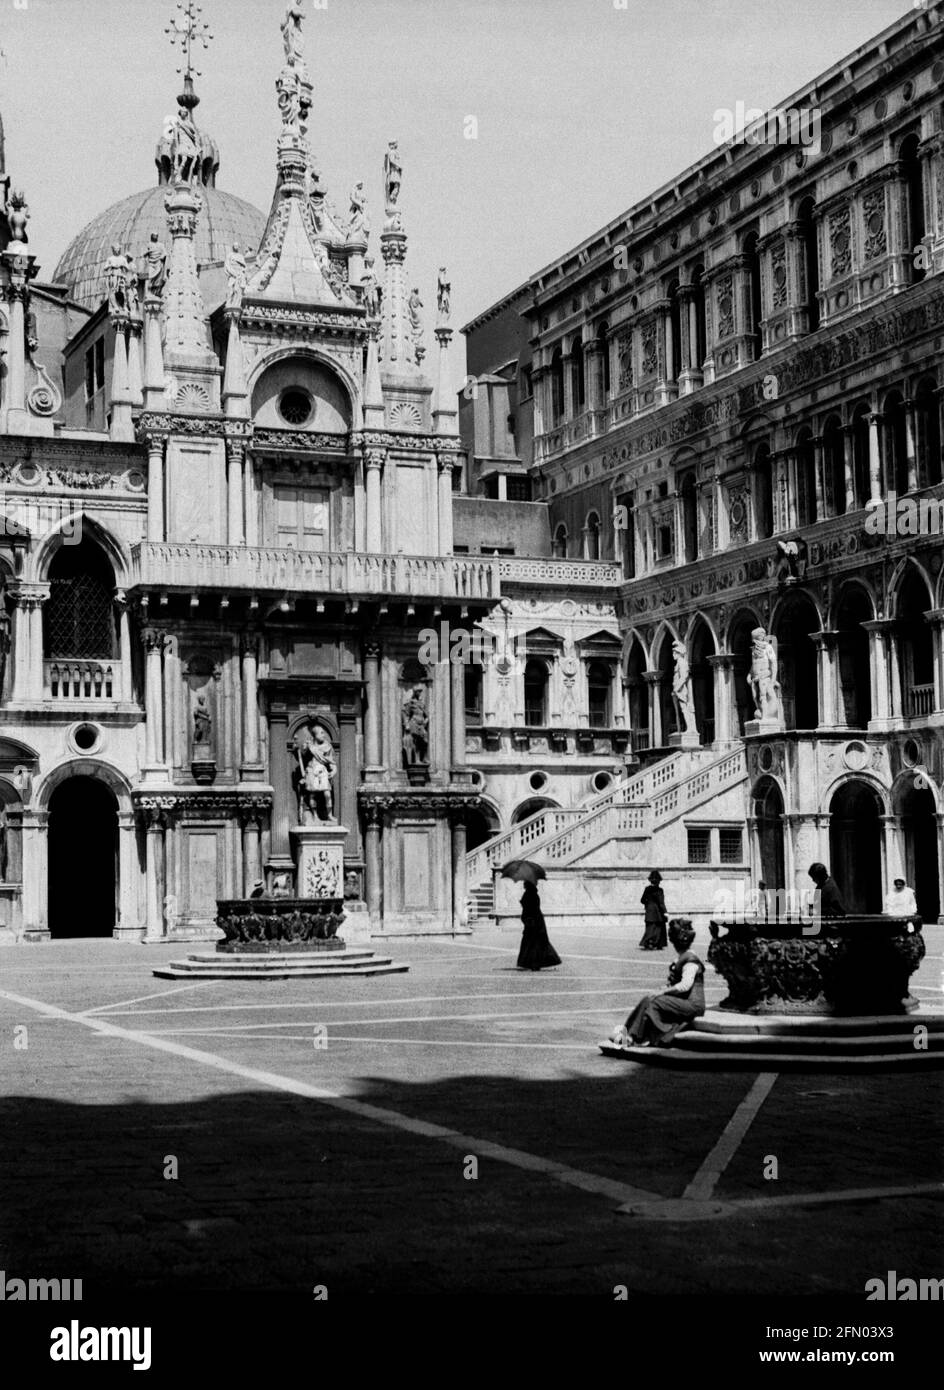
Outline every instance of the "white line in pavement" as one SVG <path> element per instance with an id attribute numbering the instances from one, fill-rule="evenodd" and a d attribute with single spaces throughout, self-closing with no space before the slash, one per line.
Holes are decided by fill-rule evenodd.
<path id="1" fill-rule="evenodd" d="M 226 983 L 223 981 L 200 980 L 201 981 L 148 995 L 101 1005 L 82 1011 L 82 1016 L 97 1014 L 106 1011 L 120 1010 L 128 1005 L 177 994 L 185 991 L 197 989 L 205 989 L 214 984 Z M 166 1012 L 161 1010 L 149 1010 L 141 1012 Z"/>
<path id="2" fill-rule="evenodd" d="M 643 964 L 659 964 L 658 961 L 634 962 L 632 956 L 628 955 L 617 957 L 605 955 L 585 954 L 567 951 L 563 960 L 564 965 L 571 960 L 612 961 L 625 966 L 630 963 Z M 450 944 L 454 949 L 487 951 L 509 955 L 518 955 L 519 946 L 506 948 L 480 945 L 457 941 Z"/>
<path id="3" fill-rule="evenodd" d="M 276 1073 L 250 1067 L 153 1035 L 123 1028 L 101 1018 L 76 1015 L 38 1000 L 0 990 L 0 997 L 51 1018 L 85 1027 L 99 1033 L 167 1053 L 254 1083 L 317 1101 L 330 1107 L 402 1132 L 436 1140 L 480 1159 L 489 1158 L 519 1169 L 542 1174 L 564 1184 L 621 1204 L 659 1200 L 657 1194 L 571 1167 L 540 1156 L 461 1133 L 443 1126 L 421 1120 Z"/>
<path id="4" fill-rule="evenodd" d="M 576 1018 L 599 1014 L 611 1016 L 613 1012 L 609 1007 L 571 1010 L 562 1009 L 469 1014 L 413 1016 L 382 1018 L 325 1020 L 324 1018 L 308 1021 L 271 1022 L 237 1025 L 218 1025 L 213 1027 L 141 1029 L 149 1036 L 164 1036 L 198 1034 L 244 1033 L 251 1034 L 255 1029 L 266 1028 L 283 1029 L 305 1027 L 336 1027 L 369 1025 L 392 1026 L 408 1023 L 474 1022 L 507 1019 L 527 1019 L 541 1017 Z"/>
<path id="5" fill-rule="evenodd" d="M 698 1201 L 710 1199 L 723 1172 L 740 1146 L 749 1128 L 778 1078 L 778 1073 L 761 1073 L 755 1079 L 747 1096 L 743 1099 L 727 1124 L 719 1139 L 683 1193 L 683 1198 Z"/>
<path id="6" fill-rule="evenodd" d="M 329 1034 L 329 1047 L 339 1042 L 379 1044 L 389 1048 L 405 1045 L 414 1045 L 426 1047 L 479 1048 L 504 1048 L 533 1050 L 537 1049 L 578 1051 L 585 1054 L 592 1053 L 596 1050 L 594 1044 L 550 1043 L 541 1043 L 530 1040 L 518 1042 L 501 1042 L 458 1040 L 383 1038 L 366 1038 L 359 1035 L 341 1035 Z M 296 1036 L 288 1034 L 256 1034 L 213 1032 L 212 1037 L 255 1042 L 259 1040 L 287 1042 L 303 1042 L 309 1050 L 312 1046 L 312 1036 L 310 1032 Z M 645 1065 L 641 1063 L 631 1063 L 636 1066 Z"/>
<path id="7" fill-rule="evenodd" d="M 560 996 L 589 995 L 625 995 L 628 987 L 621 985 L 612 989 L 562 990 L 533 992 L 513 991 L 445 996 L 441 995 L 396 998 L 392 999 L 373 998 L 361 1001 L 331 1000 L 316 1001 L 306 1000 L 282 1003 L 234 1004 L 222 1003 L 210 1006 L 186 1006 L 178 1008 L 127 1010 L 127 1016 L 134 1017 L 152 1014 L 167 1015 L 204 1012 L 228 1012 L 301 1008 L 331 1009 L 357 1007 L 381 1007 L 422 1002 L 447 1002 L 456 1001 L 473 1003 L 485 999 L 545 999 Z M 84 1013 L 98 1013 L 98 1009 L 84 1011 Z M 205 981 L 204 983 L 227 983 L 223 981 Z"/>
<path id="8" fill-rule="evenodd" d="M 882 1188 L 845 1189 L 837 1191 L 808 1194 L 796 1194 L 733 1200 L 730 1204 L 740 1209 L 762 1211 L 766 1208 L 847 1202 L 924 1195 L 944 1195 L 944 1182 Z"/>

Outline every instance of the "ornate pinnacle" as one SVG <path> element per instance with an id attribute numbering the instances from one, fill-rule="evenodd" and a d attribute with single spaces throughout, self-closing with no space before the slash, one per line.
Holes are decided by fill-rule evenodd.
<path id="1" fill-rule="evenodd" d="M 193 43 L 201 43 L 206 50 L 213 37 L 209 23 L 202 18 L 203 10 L 194 0 L 178 0 L 176 8 L 178 12 L 165 29 L 173 46 L 180 42 L 183 63 L 176 70 L 184 75 L 184 92 L 178 99 L 181 105 L 192 110 L 200 101 L 193 88 L 193 76 L 202 76 L 202 72 L 193 66 Z"/>

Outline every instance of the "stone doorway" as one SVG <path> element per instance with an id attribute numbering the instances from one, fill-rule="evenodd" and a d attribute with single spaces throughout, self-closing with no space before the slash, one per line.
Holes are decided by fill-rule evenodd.
<path id="1" fill-rule="evenodd" d="M 49 805 L 48 838 L 48 922 L 51 936 L 56 939 L 112 936 L 116 925 L 118 836 L 117 803 L 113 793 L 102 781 L 86 776 L 70 777 L 54 790 Z"/>
<path id="2" fill-rule="evenodd" d="M 830 803 L 830 872 L 838 885 L 847 913 L 880 914 L 883 909 L 882 877 L 881 804 L 875 791 L 863 782 L 851 781 L 838 788 Z"/>
<path id="3" fill-rule="evenodd" d="M 919 913 L 925 922 L 936 922 L 940 913 L 939 866 L 939 836 L 934 798 L 929 789 L 910 788 L 901 802 L 901 816 L 904 839 L 904 873 L 915 894 Z"/>

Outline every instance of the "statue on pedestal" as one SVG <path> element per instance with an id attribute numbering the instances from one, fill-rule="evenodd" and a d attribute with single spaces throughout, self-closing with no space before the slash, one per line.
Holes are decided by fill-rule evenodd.
<path id="1" fill-rule="evenodd" d="M 369 318 L 376 318 L 380 315 L 381 291 L 377 277 L 374 271 L 374 258 L 365 256 L 364 269 L 361 284 L 366 312 Z"/>
<path id="2" fill-rule="evenodd" d="M 349 241 L 367 240 L 370 228 L 369 221 L 366 211 L 366 198 L 363 181 L 358 181 L 351 190 L 350 199 L 350 218 L 346 236 Z"/>
<path id="3" fill-rule="evenodd" d="M 211 742 L 212 724 L 212 718 L 207 705 L 207 698 L 205 694 L 198 694 L 193 713 L 193 742 L 195 753 L 198 748 L 202 751 L 209 752 Z"/>
<path id="4" fill-rule="evenodd" d="M 678 721 L 679 731 L 685 733 L 695 733 L 696 728 L 689 662 L 682 642 L 677 638 L 672 645 L 674 664 L 672 683 L 672 693 Z"/>
<path id="5" fill-rule="evenodd" d="M 19 244 L 29 244 L 26 229 L 30 216 L 30 211 L 22 191 L 14 191 L 10 196 L 8 209 L 6 215 L 12 242 Z"/>
<path id="6" fill-rule="evenodd" d="M 304 826 L 334 821 L 332 784 L 337 772 L 333 746 L 322 726 L 315 725 L 300 730 L 296 736 L 295 745 L 298 767 L 297 778 L 299 801 L 299 824 Z"/>
<path id="7" fill-rule="evenodd" d="M 167 276 L 167 260 L 168 254 L 166 248 L 159 238 L 158 233 L 154 232 L 150 238 L 150 243 L 145 253 L 146 294 L 158 298 L 162 296 Z"/>
<path id="8" fill-rule="evenodd" d="M 281 26 L 284 45 L 286 62 L 291 66 L 303 60 L 304 48 L 304 35 L 302 24 L 304 17 L 304 7 L 296 1 L 288 5 Z"/>
<path id="9" fill-rule="evenodd" d="M 128 290 L 129 270 L 128 259 L 116 242 L 112 247 L 112 253 L 105 263 L 105 275 L 108 303 L 109 315 L 128 314 Z"/>
<path id="10" fill-rule="evenodd" d="M 438 327 L 444 327 L 448 326 L 451 310 L 451 285 L 447 278 L 446 267 L 440 267 L 438 278 L 437 303 L 438 311 Z"/>
<path id="11" fill-rule="evenodd" d="M 191 184 L 199 170 L 201 151 L 198 133 L 190 111 L 185 106 L 180 106 L 172 130 L 170 140 L 174 183 Z"/>
<path id="12" fill-rule="evenodd" d="M 402 723 L 402 745 L 404 758 L 407 765 L 426 765 L 428 761 L 429 720 L 425 686 L 416 683 L 403 700 L 401 713 Z"/>
<path id="13" fill-rule="evenodd" d="M 422 310 L 424 306 L 418 288 L 414 287 L 409 297 L 408 308 L 412 335 L 414 342 L 421 341 L 423 333 L 423 317 Z"/>
<path id="14" fill-rule="evenodd" d="M 126 293 L 127 311 L 133 317 L 138 317 L 140 310 L 140 301 L 138 284 L 139 278 L 136 264 L 132 255 L 129 252 L 126 256 L 127 269 L 126 282 Z"/>
<path id="15" fill-rule="evenodd" d="M 778 657 L 775 642 L 762 627 L 752 630 L 751 667 L 747 679 L 755 704 L 755 719 L 768 721 L 781 722 L 783 718 L 781 688 L 778 678 Z"/>
<path id="16" fill-rule="evenodd" d="M 389 217 L 397 213 L 397 205 L 402 179 L 402 164 L 397 141 L 389 141 L 388 150 L 385 156 L 384 171 L 386 210 Z"/>
<path id="17" fill-rule="evenodd" d="M 242 305 L 243 296 L 247 282 L 247 264 L 245 256 L 241 252 L 238 243 L 234 242 L 225 259 L 224 267 L 227 277 L 227 295 L 226 304 L 227 308 L 239 309 Z"/>

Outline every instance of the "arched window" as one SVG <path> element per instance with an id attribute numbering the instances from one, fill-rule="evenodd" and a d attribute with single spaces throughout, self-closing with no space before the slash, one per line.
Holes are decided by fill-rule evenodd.
<path id="1" fill-rule="evenodd" d="M 773 485 L 771 452 L 768 444 L 762 443 L 756 448 L 753 459 L 755 510 L 755 526 L 757 539 L 769 539 L 773 534 L 774 527 L 773 514 Z"/>
<path id="2" fill-rule="evenodd" d="M 605 728 L 610 726 L 612 722 L 611 704 L 612 700 L 612 667 L 605 662 L 592 660 L 587 668 L 589 716 L 589 727 L 594 728 Z"/>
<path id="3" fill-rule="evenodd" d="M 585 534 L 586 538 L 586 553 L 585 558 L 589 560 L 598 560 L 600 556 L 600 519 L 596 512 L 591 512 L 587 517 Z"/>
<path id="4" fill-rule="evenodd" d="M 544 661 L 533 658 L 526 662 L 524 677 L 525 724 L 530 727 L 541 727 L 547 725 L 547 704 L 548 670 Z"/>
<path id="5" fill-rule="evenodd" d="M 933 381 L 926 379 L 920 383 L 915 395 L 916 442 L 919 488 L 941 482 L 942 476 L 941 441 L 940 420 L 936 386 Z"/>
<path id="6" fill-rule="evenodd" d="M 706 302 L 703 266 L 697 265 L 692 272 L 692 280 L 693 292 L 691 304 L 691 320 L 694 330 L 690 343 L 693 370 L 701 372 L 707 353 L 707 333 Z"/>
<path id="7" fill-rule="evenodd" d="M 473 664 L 466 665 L 464 672 L 464 693 L 465 718 L 468 724 L 480 724 L 482 720 L 482 699 L 483 673 L 481 665 Z"/>
<path id="8" fill-rule="evenodd" d="M 831 417 L 826 423 L 823 433 L 823 443 L 826 501 L 826 510 L 828 515 L 838 516 L 845 513 L 846 503 L 844 449 L 844 439 L 841 423 L 838 417 Z"/>
<path id="9" fill-rule="evenodd" d="M 899 156 L 906 189 L 905 193 L 908 234 L 908 259 L 912 281 L 919 282 L 925 278 L 926 270 L 915 254 L 926 234 L 924 175 L 922 164 L 918 152 L 918 136 L 910 135 L 903 141 L 899 151 Z"/>
<path id="10" fill-rule="evenodd" d="M 563 361 L 561 349 L 557 347 L 552 355 L 550 372 L 551 394 L 551 411 L 553 422 L 557 423 L 562 419 L 564 410 L 564 392 Z"/>
<path id="11" fill-rule="evenodd" d="M 855 409 L 852 422 L 853 452 L 853 469 L 856 505 L 859 509 L 865 506 L 870 496 L 869 473 L 869 406 L 862 404 Z"/>
<path id="12" fill-rule="evenodd" d="M 107 659 L 116 657 L 114 610 L 115 578 L 111 565 L 99 545 L 84 539 L 78 546 L 63 544 L 56 553 L 49 568 L 50 595 L 43 612 L 44 652 L 47 658 Z"/>
<path id="13" fill-rule="evenodd" d="M 908 492 L 908 467 L 905 413 L 902 396 L 899 392 L 892 392 L 886 397 L 883 410 L 885 439 L 885 446 L 886 490 L 893 489 L 900 494 Z"/>
<path id="14" fill-rule="evenodd" d="M 554 558 L 567 558 L 567 549 L 568 535 L 566 526 L 562 522 L 556 528 L 552 545 L 552 554 Z"/>
<path id="15" fill-rule="evenodd" d="M 809 330 L 814 331 L 820 326 L 820 309 L 818 296 L 819 284 L 819 264 L 818 233 L 815 218 L 815 201 L 811 196 L 802 201 L 799 207 L 797 220 L 801 230 L 802 248 L 803 285 Z"/>
<path id="16" fill-rule="evenodd" d="M 576 414 L 585 408 L 586 400 L 586 378 L 584 348 L 582 341 L 577 337 L 572 346 L 571 360 L 572 366 L 572 388 L 574 412 Z"/>
<path id="17" fill-rule="evenodd" d="M 599 327 L 597 336 L 601 351 L 602 373 L 602 387 L 604 403 L 609 400 L 611 388 L 610 342 L 609 326 L 605 321 Z"/>
<path id="18" fill-rule="evenodd" d="M 682 504 L 684 563 L 692 563 L 699 558 L 699 539 L 697 490 L 694 472 L 688 472 L 681 483 L 680 492 Z"/>
<path id="19" fill-rule="evenodd" d="M 670 307 L 669 312 L 669 321 L 671 329 L 671 341 L 667 346 L 666 356 L 668 371 L 668 380 L 677 382 L 682 371 L 681 330 L 681 303 L 679 291 L 679 282 L 676 278 L 669 284 L 668 291 Z"/>
<path id="20" fill-rule="evenodd" d="M 814 523 L 816 518 L 815 452 L 811 434 L 808 430 L 802 432 L 797 442 L 796 456 L 797 516 L 799 526 L 806 526 Z"/>
<path id="21" fill-rule="evenodd" d="M 750 289 L 749 298 L 750 320 L 749 331 L 752 337 L 754 359 L 758 359 L 763 351 L 761 323 L 763 310 L 762 304 L 760 255 L 758 249 L 758 233 L 755 231 L 748 234 L 743 243 L 743 253 L 747 261 Z"/>

